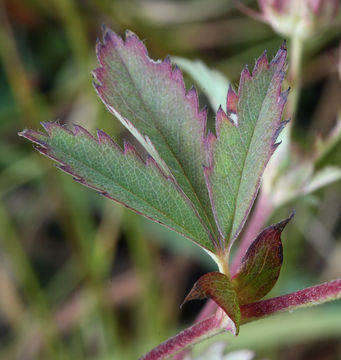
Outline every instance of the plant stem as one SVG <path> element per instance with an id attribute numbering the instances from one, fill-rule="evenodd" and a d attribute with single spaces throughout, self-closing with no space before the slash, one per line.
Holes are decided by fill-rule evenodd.
<path id="1" fill-rule="evenodd" d="M 332 281 L 308 288 L 286 295 L 241 306 L 242 324 L 246 323 L 275 314 L 296 309 L 320 304 L 341 298 L 341 279 Z M 210 317 L 194 325 L 162 343 L 139 360 L 161 360 L 167 357 L 175 354 L 179 351 L 200 341 L 224 331 L 232 331 L 231 320 L 223 313 L 220 308 L 216 313 Z"/>
<path id="2" fill-rule="evenodd" d="M 306 307 L 320 304 L 341 298 L 341 279 L 335 280 L 311 287 L 292 293 L 269 299 L 241 306 L 242 324 L 278 313 L 294 310 L 302 307 Z"/>
<path id="3" fill-rule="evenodd" d="M 291 117 L 291 121 L 289 125 L 291 127 L 295 118 L 298 101 L 301 88 L 301 73 L 303 53 L 303 41 L 299 36 L 295 36 L 291 38 L 290 51 L 289 74 L 289 82 L 291 89 L 290 94 L 286 107 L 286 111 L 287 117 Z"/>
<path id="4" fill-rule="evenodd" d="M 232 276 L 234 275 L 238 268 L 244 255 L 254 239 L 258 233 L 262 230 L 272 211 L 272 208 L 266 193 L 261 191 L 258 198 L 254 212 L 250 221 L 246 229 L 236 254 L 231 265 L 230 271 Z M 212 314 L 217 307 L 216 303 L 213 300 L 209 299 L 201 310 L 196 319 L 194 324 L 196 324 L 207 318 L 208 316 Z M 176 355 L 173 360 L 181 360 L 188 354 L 188 350 L 184 350 Z M 220 272 L 226 273 L 225 267 L 221 264 L 219 268 Z"/>
<path id="5" fill-rule="evenodd" d="M 231 331 L 233 326 L 231 320 L 226 316 L 222 310 L 218 309 L 216 313 L 210 317 L 186 329 L 175 336 L 167 340 L 152 350 L 147 354 L 139 359 L 142 360 L 162 360 L 169 356 L 176 354 L 177 352 L 195 344 L 207 338 L 224 331 Z"/>
<path id="6" fill-rule="evenodd" d="M 217 309 L 217 305 L 213 300 L 209 299 L 208 299 L 196 318 L 194 324 L 196 324 L 207 318 L 214 313 Z M 186 349 L 174 356 L 173 360 L 182 360 L 188 354 L 189 350 L 190 349 Z"/>

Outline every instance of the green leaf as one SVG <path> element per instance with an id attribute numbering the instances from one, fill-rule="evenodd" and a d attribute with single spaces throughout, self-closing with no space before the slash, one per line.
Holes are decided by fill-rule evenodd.
<path id="1" fill-rule="evenodd" d="M 280 207 L 298 197 L 302 195 L 303 187 L 308 184 L 311 179 L 312 179 L 314 171 L 314 165 L 311 160 L 307 159 L 299 162 L 295 164 L 293 163 L 290 168 L 273 178 L 270 186 L 267 185 L 264 190 L 265 190 L 272 204 L 276 207 Z"/>
<path id="2" fill-rule="evenodd" d="M 251 245 L 244 256 L 240 267 L 232 280 L 237 293 L 239 305 L 242 305 L 256 301 L 264 297 L 274 286 L 279 276 L 283 260 L 283 251 L 281 239 L 281 233 L 285 227 L 294 215 L 294 211 L 288 218 L 276 224 L 269 226 L 260 233 Z"/>
<path id="3" fill-rule="evenodd" d="M 328 185 L 341 179 L 341 168 L 334 166 L 327 166 L 314 172 L 314 166 L 313 161 L 305 160 L 294 166 L 285 173 L 281 174 L 274 182 L 271 188 L 266 189 L 269 192 L 268 196 L 271 200 L 272 204 L 277 207 L 282 206 L 298 197 L 310 194 Z"/>
<path id="4" fill-rule="evenodd" d="M 58 123 L 44 123 L 46 134 L 30 130 L 23 131 L 20 135 L 37 144 L 38 151 L 58 162 L 60 169 L 73 176 L 75 180 L 82 184 L 98 191 L 103 195 L 118 202 L 139 213 L 180 233 L 210 251 L 214 250 L 207 230 L 200 220 L 194 207 L 171 177 L 166 177 L 152 157 L 148 156 L 145 163 L 136 152 L 132 145 L 125 143 L 124 151 L 107 135 L 99 130 L 97 134 L 97 139 L 80 126 L 75 125 L 74 133 L 63 128 Z"/>
<path id="5" fill-rule="evenodd" d="M 332 166 L 326 166 L 326 167 L 316 172 L 315 173 L 307 184 L 301 189 L 301 193 L 306 194 L 312 193 L 313 192 L 323 187 L 341 179 L 341 169 L 340 167 Z"/>
<path id="6" fill-rule="evenodd" d="M 221 245 L 230 247 L 240 232 L 246 220 L 256 196 L 266 164 L 278 145 L 275 140 L 286 122 L 281 122 L 282 113 L 288 92 L 281 93 L 281 87 L 284 76 L 286 53 L 285 47 L 281 47 L 276 56 L 269 65 L 265 53 L 258 59 L 251 77 L 247 67 L 242 72 L 239 88 L 237 96 L 230 86 L 228 93 L 227 102 L 227 114 L 220 108 L 217 113 L 216 120 L 216 135 L 208 134 L 207 144 L 210 154 L 210 166 L 204 169 L 212 206 L 216 219 L 221 237 L 225 241 Z"/>
<path id="7" fill-rule="evenodd" d="M 190 75 L 195 82 L 200 88 L 207 97 L 214 111 L 217 111 L 221 105 L 224 109 L 226 105 L 226 98 L 229 82 L 225 75 L 216 70 L 211 69 L 204 63 L 200 60 L 191 60 L 180 57 L 172 57 L 172 60 L 183 70 Z"/>
<path id="8" fill-rule="evenodd" d="M 207 157 L 204 141 L 206 134 L 206 110 L 199 111 L 197 91 L 193 88 L 186 92 L 181 71 L 176 66 L 173 70 L 169 58 L 162 61 L 154 61 L 149 58 L 145 46 L 134 33 L 126 32 L 125 42 L 111 30 L 105 29 L 104 34 L 104 42 L 97 45 L 97 57 L 101 66 L 93 71 L 96 91 L 108 109 L 130 130 L 157 162 L 167 175 L 172 175 L 196 208 L 202 220 L 207 226 L 216 240 L 218 234 L 211 207 L 202 167 L 207 163 Z M 151 151 L 151 142 L 154 148 Z"/>
<path id="9" fill-rule="evenodd" d="M 234 323 L 235 327 L 234 333 L 237 335 L 239 331 L 240 315 L 240 310 L 237 296 L 232 283 L 228 276 L 219 272 L 210 272 L 198 278 L 200 279 L 193 285 L 191 290 L 181 305 L 181 307 L 188 301 L 198 299 L 210 298 L 217 303 Z"/>

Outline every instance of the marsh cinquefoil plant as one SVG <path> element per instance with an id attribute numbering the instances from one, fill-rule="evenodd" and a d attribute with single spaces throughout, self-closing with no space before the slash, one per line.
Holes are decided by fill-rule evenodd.
<path id="1" fill-rule="evenodd" d="M 199 110 L 197 91 L 193 88 L 186 92 L 182 75 L 178 67 L 173 68 L 169 58 L 161 62 L 151 60 L 143 43 L 132 32 L 127 32 L 125 40 L 106 28 L 103 43 L 97 43 L 97 54 L 101 66 L 93 71 L 95 89 L 109 111 L 121 121 L 148 153 L 145 160 L 130 143 L 125 142 L 123 150 L 105 133 L 98 129 L 96 138 L 77 124 L 71 131 L 55 123 L 43 123 L 46 133 L 26 129 L 19 134 L 34 143 L 38 151 L 56 161 L 60 169 L 73 176 L 76 181 L 177 232 L 201 246 L 216 262 L 219 271 L 206 274 L 197 281 L 184 301 L 200 298 L 211 298 L 218 306 L 218 311 L 160 345 L 142 358 L 147 359 L 163 359 L 211 335 L 226 330 L 238 334 L 241 324 L 275 313 L 327 301 L 341 297 L 341 279 L 277 298 L 260 301 L 273 287 L 279 275 L 282 262 L 281 233 L 293 215 L 263 230 L 252 243 L 235 271 L 229 269 L 230 250 L 244 226 L 256 197 L 264 170 L 271 156 L 279 145 L 276 139 L 287 122 L 280 120 L 289 91 L 281 91 L 286 65 L 286 49 L 283 44 L 270 64 L 264 53 L 257 61 L 251 75 L 247 67 L 243 70 L 237 94 L 230 85 L 228 90 L 225 111 L 220 107 L 216 113 L 215 134 L 206 129 L 206 109 Z"/>

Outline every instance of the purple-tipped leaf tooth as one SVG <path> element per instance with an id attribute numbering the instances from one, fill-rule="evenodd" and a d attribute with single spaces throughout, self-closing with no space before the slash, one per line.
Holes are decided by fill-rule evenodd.
<path id="1" fill-rule="evenodd" d="M 184 80 L 182 73 L 180 69 L 176 64 L 173 69 L 171 74 L 172 80 L 176 81 L 179 85 L 181 90 L 183 90 L 183 93 L 185 96 L 186 92 Z M 168 59 L 169 59 L 170 62 L 170 58 L 165 58 Z M 168 64 L 168 61 L 167 62 Z"/>
<path id="2" fill-rule="evenodd" d="M 87 137 L 92 140 L 94 141 L 98 141 L 90 132 L 81 126 L 77 125 L 78 124 L 73 124 L 74 130 L 73 134 L 76 136 L 82 135 L 83 136 Z"/>
<path id="3" fill-rule="evenodd" d="M 97 129 L 97 135 L 98 141 L 100 144 L 104 144 L 105 143 L 113 146 L 117 146 L 116 145 L 112 138 L 107 134 L 103 131 L 99 129 Z"/>
<path id="4" fill-rule="evenodd" d="M 74 132 L 70 131 L 55 123 L 43 124 L 48 134 L 26 130 L 20 134 L 36 144 L 36 149 L 43 154 L 57 162 L 59 168 L 71 176 L 78 182 L 104 195 L 149 218 L 174 230 L 204 247 L 207 251 L 214 252 L 215 248 L 209 233 L 199 217 L 192 204 L 171 176 L 167 176 L 162 170 L 157 162 L 149 155 L 145 163 L 131 144 L 125 142 L 123 150 L 106 134 L 98 129 L 96 138 L 81 126 L 74 125 Z"/>
<path id="5" fill-rule="evenodd" d="M 274 286 L 279 276 L 283 260 L 283 250 L 281 238 L 282 231 L 294 215 L 294 211 L 288 218 L 276 224 L 269 226 L 259 234 L 249 248 L 242 260 L 242 264 L 233 278 L 233 282 L 237 293 L 239 304 L 242 305 L 256 301 L 264 297 Z"/>
<path id="6" fill-rule="evenodd" d="M 189 90 L 186 95 L 186 98 L 190 101 L 193 106 L 197 111 L 198 113 L 199 105 L 198 95 L 195 86 L 193 85 Z"/>
<path id="7" fill-rule="evenodd" d="M 206 125 L 206 111 L 199 111 L 198 96 L 194 88 L 186 92 L 182 72 L 175 66 L 173 70 L 169 58 L 162 61 L 155 61 L 149 58 L 146 47 L 135 34 L 127 33 L 125 42 L 111 30 L 105 30 L 103 45 L 97 45 L 97 54 L 100 67 L 94 70 L 95 88 L 99 96 L 110 112 L 116 116 L 137 139 L 168 176 L 172 176 L 194 207 L 201 221 L 208 230 L 213 244 L 219 235 L 213 215 L 202 169 L 202 165 L 207 165 L 207 156 L 205 147 Z"/>
<path id="8" fill-rule="evenodd" d="M 191 300 L 209 298 L 216 302 L 226 314 L 234 323 L 234 334 L 238 336 L 240 319 L 240 311 L 236 294 L 231 281 L 226 275 L 218 272 L 211 272 L 201 276 L 194 286 L 181 305 L 181 307 L 187 302 Z"/>
<path id="9" fill-rule="evenodd" d="M 267 57 L 267 51 L 265 50 L 261 56 L 257 59 L 253 72 L 253 76 L 255 76 L 256 72 L 267 70 L 269 66 L 269 63 Z"/>
<path id="10" fill-rule="evenodd" d="M 221 237 L 224 239 L 223 248 L 229 251 L 233 243 L 238 236 L 244 225 L 257 194 L 263 172 L 270 158 L 277 146 L 276 140 L 279 133 L 286 123 L 281 121 L 283 109 L 287 94 L 281 93 L 282 84 L 285 67 L 286 50 L 281 48 L 272 62 L 268 62 L 265 53 L 258 59 L 251 75 L 246 66 L 242 72 L 237 95 L 230 86 L 227 96 L 226 114 L 219 108 L 216 117 L 216 138 L 212 137 L 206 140 L 209 156 L 209 169 L 204 172 L 213 211 Z"/>
<path id="11" fill-rule="evenodd" d="M 42 133 L 37 131 L 26 129 L 21 132 L 18 133 L 19 136 L 23 137 L 32 142 L 39 145 L 39 146 L 44 147 L 45 145 L 44 141 L 42 141 L 41 136 L 44 134 Z"/>
<path id="12" fill-rule="evenodd" d="M 228 89 L 226 105 L 226 108 L 228 112 L 231 111 L 236 113 L 237 111 L 238 100 L 239 100 L 238 96 L 235 92 L 230 84 Z"/>
<path id="13" fill-rule="evenodd" d="M 283 108 L 287 100 L 288 96 L 290 92 L 290 86 L 288 89 L 280 93 L 280 95 L 278 101 L 279 105 L 283 106 Z"/>

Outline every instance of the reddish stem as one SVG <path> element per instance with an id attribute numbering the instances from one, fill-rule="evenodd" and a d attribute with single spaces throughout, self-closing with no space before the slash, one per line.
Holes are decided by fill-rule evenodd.
<path id="1" fill-rule="evenodd" d="M 196 318 L 194 324 L 198 323 L 212 315 L 217 308 L 216 304 L 212 299 L 208 299 Z M 189 353 L 189 349 L 186 349 L 174 356 L 173 360 L 182 360 Z"/>
<path id="2" fill-rule="evenodd" d="M 256 11 L 246 5 L 240 1 L 236 0 L 235 3 L 236 8 L 240 10 L 243 13 L 253 19 L 262 22 L 267 22 L 265 17 L 263 13 Z"/>
<path id="3" fill-rule="evenodd" d="M 311 306 L 341 298 L 341 278 L 333 281 L 319 285 L 271 299 L 257 302 L 241 306 L 242 324 L 278 313 L 306 306 Z M 177 335 L 162 343 L 139 360 L 161 360 L 176 353 L 181 350 L 202 340 L 225 330 L 230 331 L 232 330 L 231 322 L 219 308 L 216 313 L 210 317 L 202 321 L 183 331 Z"/>
<path id="4" fill-rule="evenodd" d="M 333 281 L 301 290 L 293 293 L 270 299 L 248 304 L 241 307 L 242 323 L 250 322 L 250 321 L 271 315 L 275 313 L 278 313 L 302 307 L 317 305 L 321 303 L 337 299 L 341 297 L 341 279 Z"/>
<path id="5" fill-rule="evenodd" d="M 269 200 L 265 193 L 261 190 L 253 213 L 250 221 L 247 226 L 241 241 L 239 245 L 235 256 L 232 262 L 230 272 L 232 277 L 236 273 L 241 263 L 242 259 L 246 252 L 258 233 L 262 230 L 270 215 L 272 210 Z"/>
<path id="6" fill-rule="evenodd" d="M 162 343 L 140 359 L 141 360 L 160 360 L 175 354 L 179 351 L 184 349 L 188 346 L 192 345 L 206 338 L 217 334 L 225 330 L 230 332 L 232 329 L 232 325 L 230 320 L 219 308 L 216 313 L 210 317 L 200 322 L 195 324 L 191 327 L 186 329 L 178 334 Z"/>

